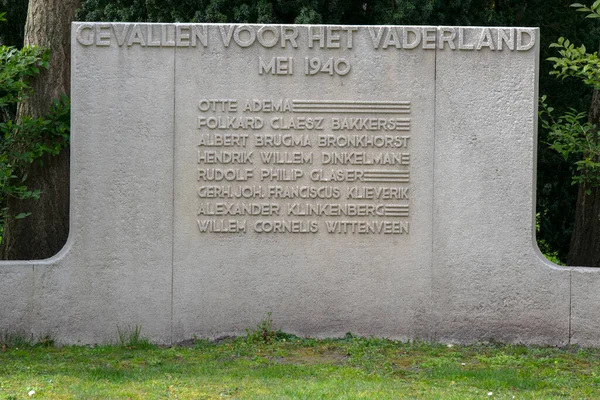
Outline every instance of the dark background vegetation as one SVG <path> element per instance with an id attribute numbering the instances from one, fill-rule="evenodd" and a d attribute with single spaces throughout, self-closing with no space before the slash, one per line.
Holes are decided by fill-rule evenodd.
<path id="1" fill-rule="evenodd" d="M 77 15 L 78 20 L 103 21 L 250 23 L 374 24 L 423 25 L 531 26 L 541 28 L 540 94 L 548 95 L 548 101 L 559 113 L 571 107 L 587 113 L 591 100 L 592 90 L 574 81 L 559 81 L 549 75 L 551 64 L 544 59 L 556 55 L 548 46 L 561 36 L 568 37 L 573 43 L 584 44 L 589 49 L 597 49 L 600 42 L 600 30 L 595 20 L 587 19 L 569 7 L 571 0 L 323 0 L 83 0 Z M 577 188 L 571 184 L 572 160 L 564 160 L 556 153 L 548 148 L 546 131 L 540 130 L 538 152 L 537 211 L 539 215 L 538 241 L 543 252 L 554 255 L 564 263 L 567 256 L 573 225 Z M 28 0 L 0 0 L 0 10 L 6 11 L 7 22 L 0 24 L 0 42 L 9 45 L 22 46 Z"/>

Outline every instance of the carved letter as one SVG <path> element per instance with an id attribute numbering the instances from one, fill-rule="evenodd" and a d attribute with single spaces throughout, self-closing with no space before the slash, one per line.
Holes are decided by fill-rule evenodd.
<path id="1" fill-rule="evenodd" d="M 476 46 L 476 50 L 481 50 L 483 46 L 484 47 L 488 47 L 492 50 L 496 50 L 493 42 L 492 35 L 489 28 L 483 28 Z"/>
<path id="2" fill-rule="evenodd" d="M 386 28 L 377 28 L 369 26 L 368 29 L 370 35 L 375 49 L 378 49 L 384 32 Z M 377 29 L 376 33 L 375 29 Z"/>
<path id="3" fill-rule="evenodd" d="M 425 49 L 435 49 L 436 47 L 435 43 L 436 41 L 436 35 L 437 29 L 435 28 L 423 28 L 423 43 L 422 48 Z M 433 32 L 434 36 L 430 36 Z"/>
<path id="4" fill-rule="evenodd" d="M 229 26 L 220 25 L 219 28 L 222 40 L 225 47 L 229 47 L 229 46 L 235 27 L 234 25 L 227 25 Z"/>
<path id="5" fill-rule="evenodd" d="M 513 51 L 515 47 L 514 33 L 514 29 L 509 29 L 509 31 L 508 36 L 504 29 L 499 28 L 497 32 L 498 33 L 497 44 L 497 50 L 503 50 L 503 43 L 507 43 L 506 44 L 509 50 Z"/>
<path id="6" fill-rule="evenodd" d="M 96 27 L 95 38 L 95 42 L 96 46 L 110 46 L 110 40 L 111 36 L 110 31 L 111 25 L 109 24 L 97 24 Z"/>
<path id="7" fill-rule="evenodd" d="M 438 44 L 438 48 L 441 50 L 445 49 L 444 48 L 444 43 L 448 43 L 448 45 L 451 50 L 455 50 L 456 47 L 454 42 L 456 38 L 456 30 L 453 28 L 440 28 L 439 31 Z M 445 33 L 450 33 L 450 36 L 446 36 Z"/>
<path id="8" fill-rule="evenodd" d="M 131 25 L 129 24 L 113 24 L 112 26 L 117 42 L 118 46 L 122 46 L 125 42 L 129 29 Z M 116 28 L 120 27 L 123 29 L 118 29 Z"/>
<path id="9" fill-rule="evenodd" d="M 460 27 L 462 28 L 457 28 L 459 29 L 458 40 L 458 46 L 459 50 L 473 50 L 474 46 L 471 44 L 466 44 L 464 41 L 465 37 L 464 34 L 465 28 Z"/>
<path id="10" fill-rule="evenodd" d="M 208 43 L 208 30 L 206 25 L 193 25 L 192 27 L 191 46 L 195 48 L 197 44 L 197 40 L 200 40 L 200 43 L 204 46 L 202 47 L 207 47 Z"/>
<path id="11" fill-rule="evenodd" d="M 234 31 L 233 37 L 235 42 L 241 47 L 248 47 L 252 45 L 256 39 L 256 33 L 253 28 L 247 25 L 238 26 Z M 248 32 L 249 37 L 245 41 L 241 36 L 241 32 L 244 31 Z"/>
<path id="12" fill-rule="evenodd" d="M 535 31 L 532 29 L 518 29 L 517 32 L 517 51 L 526 51 L 532 49 L 535 44 L 536 39 L 535 36 Z M 530 37 L 529 38 L 529 42 L 527 44 L 523 44 L 523 34 L 525 34 Z"/>
<path id="13" fill-rule="evenodd" d="M 86 25 L 79 25 L 76 31 L 76 35 L 77 41 L 81 44 L 85 46 L 89 46 L 93 44 L 94 42 L 94 30 L 93 26 L 89 24 L 84 24 Z M 83 32 L 85 30 L 89 30 L 89 32 L 86 37 L 84 37 Z"/>
<path id="14" fill-rule="evenodd" d="M 275 46 L 277 44 L 279 37 L 279 33 L 276 27 L 266 25 L 268 26 L 263 26 L 258 30 L 257 37 L 258 40 L 261 45 L 268 48 Z M 265 32 L 272 32 L 272 37 L 269 39 L 265 36 Z"/>
<path id="15" fill-rule="evenodd" d="M 420 44 L 421 40 L 421 33 L 419 29 L 407 28 L 404 29 L 403 40 L 403 48 L 406 49 L 413 49 L 415 48 Z M 409 42 L 409 33 L 413 33 L 412 34 L 415 38 L 413 42 Z"/>
<path id="16" fill-rule="evenodd" d="M 323 28 L 324 27 L 319 27 L 311 26 L 307 29 L 309 29 L 309 48 L 313 48 L 313 44 L 315 40 L 319 40 L 319 47 L 322 48 L 325 46 L 325 34 Z M 315 34 L 314 30 L 318 30 Z"/>
<path id="17" fill-rule="evenodd" d="M 281 47 L 286 47 L 286 42 L 288 41 L 291 43 L 292 47 L 297 48 L 298 46 L 296 40 L 296 39 L 298 35 L 298 31 L 296 27 L 282 27 L 281 34 Z"/>
<path id="18" fill-rule="evenodd" d="M 128 46 L 132 46 L 134 44 L 139 44 L 143 47 L 147 46 L 146 45 L 146 41 L 144 37 L 143 33 L 139 24 L 134 24 L 129 36 L 127 44 Z"/>

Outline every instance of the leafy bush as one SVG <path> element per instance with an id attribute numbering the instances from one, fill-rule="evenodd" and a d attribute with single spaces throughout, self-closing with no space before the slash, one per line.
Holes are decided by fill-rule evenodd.
<path id="1" fill-rule="evenodd" d="M 542 96 L 540 104 L 541 108 L 540 115 L 543 127 L 549 131 L 550 147 L 561 155 L 565 160 L 569 160 L 573 155 L 577 158 L 574 162 L 575 170 L 572 179 L 573 184 L 587 183 L 587 195 L 591 194 L 591 188 L 600 186 L 600 141 L 600 135 L 596 126 L 588 121 L 587 114 L 573 109 L 558 117 L 553 116 L 553 108 L 545 104 L 546 96 Z"/>
<path id="2" fill-rule="evenodd" d="M 0 46 L 0 110 L 2 113 L 2 122 L 14 118 L 14 111 L 17 103 L 21 102 L 27 99 L 32 92 L 30 83 L 30 79 L 39 75 L 41 69 L 47 69 L 49 65 L 49 52 L 38 47 L 26 46 L 19 50 L 13 47 L 7 46 Z"/>
<path id="3" fill-rule="evenodd" d="M 549 131 L 550 147 L 557 152 L 566 160 L 573 156 L 578 160 L 574 162 L 576 170 L 573 174 L 572 184 L 586 184 L 586 192 L 589 196 L 592 192 L 591 188 L 600 187 L 600 134 L 596 125 L 588 120 L 586 113 L 580 112 L 572 108 L 559 117 L 553 116 L 553 108 L 545 104 L 546 96 L 541 98 L 541 108 L 540 115 L 543 127 Z M 549 73 L 560 79 L 573 78 L 596 90 L 600 90 L 600 59 L 597 52 L 588 53 L 584 44 L 577 46 L 564 37 L 560 37 L 556 43 L 552 43 L 549 47 L 558 49 L 559 57 L 550 57 L 546 60 L 553 62 L 553 70 Z M 600 0 L 596 0 L 590 7 L 577 3 L 571 4 L 580 12 L 586 12 L 586 18 L 600 19 Z"/>
<path id="4" fill-rule="evenodd" d="M 31 80 L 39 75 L 43 69 L 48 69 L 49 52 L 42 48 L 26 46 L 20 49 L 8 46 L 0 46 L 0 233 L 7 217 L 25 218 L 29 213 L 11 215 L 7 207 L 7 201 L 9 197 L 21 199 L 38 199 L 41 192 L 34 188 L 29 188 L 26 183 L 28 166 L 34 162 L 40 162 L 45 155 L 56 155 L 69 144 L 70 103 L 66 95 L 54 101 L 46 115 L 40 118 L 24 116 L 17 120 L 16 115 L 18 104 L 28 99 L 33 92 Z M 0 13 L 0 21 L 4 15 Z"/>
<path id="5" fill-rule="evenodd" d="M 41 191 L 28 188 L 25 183 L 27 179 L 26 166 L 40 159 L 46 154 L 58 155 L 62 149 L 68 145 L 70 126 L 70 114 L 69 99 L 65 96 L 53 102 L 48 114 L 42 118 L 33 118 L 26 116 L 18 122 L 10 120 L 6 122 L 0 123 L 0 131 L 2 138 L 0 145 L 0 193 L 1 199 L 4 203 L 8 196 L 15 197 L 22 200 L 31 198 L 38 199 Z M 2 217 L 5 218 L 10 214 L 5 205 L 2 209 Z M 21 213 L 12 217 L 16 218 L 23 218 L 30 214 Z"/>

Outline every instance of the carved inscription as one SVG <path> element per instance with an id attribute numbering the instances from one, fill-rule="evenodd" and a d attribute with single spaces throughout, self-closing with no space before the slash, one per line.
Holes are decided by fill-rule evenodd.
<path id="1" fill-rule="evenodd" d="M 358 35 L 366 35 L 374 50 L 396 49 L 401 50 L 426 49 L 479 51 L 485 49 L 496 51 L 529 51 L 534 47 L 536 38 L 533 30 L 528 28 L 449 27 L 355 26 L 309 26 L 241 25 L 175 24 L 109 23 L 82 23 L 76 29 L 75 36 L 79 45 L 88 46 L 110 46 L 114 43 L 118 46 L 163 47 L 208 47 L 212 45 L 209 31 L 217 30 L 218 44 L 226 49 L 233 45 L 243 48 L 254 46 L 272 49 L 298 48 L 301 41 L 309 49 L 333 50 L 338 49 L 352 49 Z M 335 73 L 343 75 L 351 69 L 346 58 L 312 57 L 304 57 L 299 61 L 305 74 L 310 75 L 318 72 Z M 275 57 L 269 58 L 259 58 L 259 72 L 274 74 L 293 74 L 295 59 L 291 57 Z"/>
<path id="2" fill-rule="evenodd" d="M 196 219 L 199 233 L 266 234 L 286 233 L 301 234 L 358 234 L 409 235 L 410 229 L 411 101 L 379 101 L 323 100 L 278 98 L 268 99 L 238 99 L 202 98 L 197 100 L 196 143 Z M 275 63 L 264 67 L 264 73 L 278 69 Z"/>
<path id="3" fill-rule="evenodd" d="M 121 49 L 135 52 L 139 48 L 161 48 L 199 58 L 223 55 L 223 67 L 229 71 L 241 54 L 249 54 L 237 74 L 254 74 L 265 94 L 244 94 L 245 98 L 235 97 L 236 90 L 222 83 L 218 93 L 231 93 L 225 96 L 204 93 L 184 106 L 196 111 L 193 122 L 194 149 L 189 149 L 194 171 L 194 217 L 199 233 L 355 235 L 410 235 L 414 201 L 411 183 L 411 164 L 418 161 L 422 154 L 410 154 L 413 144 L 411 110 L 411 99 L 384 98 L 369 100 L 355 98 L 343 85 L 350 80 L 355 88 L 364 80 L 374 79 L 379 60 L 413 58 L 415 52 L 482 52 L 491 57 L 499 52 L 526 52 L 536 48 L 536 31 L 530 28 L 367 26 L 300 26 L 225 24 L 80 23 L 73 34 L 77 46 Z M 298 97 L 281 89 L 281 83 L 325 82 L 336 90 L 321 89 L 326 99 Z M 365 47 L 374 57 L 357 57 L 355 50 L 365 55 Z M 385 84 L 388 70 L 402 64 L 396 62 L 380 77 Z M 388 82 L 394 85 L 412 85 L 410 79 L 400 82 Z M 420 102 L 419 87 L 411 95 Z M 363 87 L 359 93 L 369 93 L 369 87 Z M 348 93 L 346 98 L 336 98 L 340 93 Z"/>

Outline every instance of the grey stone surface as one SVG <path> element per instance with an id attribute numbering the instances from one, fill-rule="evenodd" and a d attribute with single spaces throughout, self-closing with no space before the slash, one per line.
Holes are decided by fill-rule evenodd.
<path id="1" fill-rule="evenodd" d="M 352 52 L 342 48 L 321 51 L 323 59 L 345 57 L 353 68 L 346 77 L 321 73 L 309 77 L 302 73 L 302 57 L 320 54 L 307 51 L 308 26 L 299 26 L 297 48 L 277 49 L 222 47 L 217 29 L 210 31 L 211 52 L 200 56 L 198 48 L 177 49 L 176 77 L 186 84 L 177 87 L 176 99 L 176 144 L 174 280 L 174 340 L 184 339 L 198 332 L 212 337 L 227 334 L 242 334 L 271 311 L 281 329 L 303 335 L 340 336 L 350 331 L 363 335 L 391 336 L 406 339 L 426 335 L 430 284 L 432 187 L 431 183 L 434 109 L 434 52 L 372 51 L 371 37 L 363 30 L 354 34 Z M 313 153 L 312 164 L 286 166 L 254 163 L 255 170 L 276 168 L 301 169 L 304 177 L 295 182 L 252 180 L 252 186 L 325 186 L 345 188 L 354 184 L 314 183 L 308 178 L 312 170 L 356 169 L 362 166 L 322 166 L 320 160 L 325 151 L 373 151 L 359 148 L 334 149 L 317 147 L 317 135 L 341 133 L 332 131 L 330 117 L 411 117 L 410 131 L 398 132 L 410 136 L 410 235 L 392 235 L 328 234 L 322 220 L 353 219 L 341 217 L 304 217 L 281 215 L 274 217 L 237 217 L 248 222 L 246 234 L 199 234 L 195 215 L 200 203 L 195 189 L 197 168 L 214 166 L 197 164 L 198 138 L 198 134 L 211 131 L 196 128 L 196 119 L 204 115 L 222 117 L 260 116 L 268 126 L 272 118 L 323 117 L 325 130 L 298 131 L 294 135 L 309 134 L 313 147 L 277 148 L 255 147 L 253 135 L 286 134 L 290 132 L 265 128 L 250 133 L 247 146 L 236 150 L 253 151 L 255 159 L 264 151 Z M 202 99 L 237 99 L 241 106 L 249 99 L 271 100 L 286 99 L 365 101 L 411 101 L 410 114 L 361 114 L 241 113 L 199 112 L 197 102 Z M 270 220 L 314 221 L 320 224 L 318 233 L 255 233 L 255 223 Z M 294 59 L 296 71 L 290 76 L 258 75 L 257 56 L 267 58 L 274 56 Z M 253 203 L 281 204 L 283 208 L 292 203 L 359 203 L 346 200 L 260 199 L 244 200 Z M 198 74 L 198 69 L 214 71 L 209 74 Z M 355 130 L 343 134 L 365 134 Z M 231 186 L 246 186 L 245 181 Z"/>
<path id="2" fill-rule="evenodd" d="M 1 288 L 0 293 L 0 310 L 0 334 L 5 333 L 18 333 L 29 332 L 31 325 L 31 316 L 34 309 L 34 281 L 33 277 L 34 265 L 7 265 L 2 267 L 0 275 Z"/>
<path id="3" fill-rule="evenodd" d="M 600 319 L 599 294 L 600 276 L 597 269 L 593 268 L 573 268 L 571 275 L 571 305 L 572 309 L 571 314 L 571 343 L 586 346 L 600 346 Z"/>
<path id="4" fill-rule="evenodd" d="M 73 24 L 71 226 L 69 242 L 59 254 L 49 260 L 0 263 L 0 328 L 49 334 L 65 344 L 115 341 L 117 328 L 138 325 L 152 341 L 167 343 L 189 338 L 242 334 L 272 311 L 276 327 L 302 336 L 340 336 L 348 332 L 394 338 L 468 342 L 493 339 L 511 342 L 565 344 L 572 338 L 579 344 L 595 344 L 597 296 L 594 271 L 575 271 L 571 288 L 571 270 L 551 265 L 538 253 L 533 231 L 539 38 L 537 29 L 513 28 L 270 26 L 176 24 Z M 290 198 L 276 194 L 291 187 L 339 189 L 340 199 Z M 388 147 L 361 146 L 334 147 L 340 137 L 402 137 Z M 340 209 L 376 206 L 384 215 L 337 215 Z M 347 195 L 367 191 L 372 194 L 386 187 L 391 198 L 357 199 Z M 320 171 L 340 170 L 346 181 L 321 180 Z M 347 220 L 345 233 L 328 233 L 326 225 Z M 356 118 L 365 125 L 334 129 L 343 118 Z M 267 139 L 299 140 L 295 145 L 263 145 Z M 326 161 L 332 154 L 346 159 L 346 165 L 332 165 Z M 388 132 L 381 128 L 392 118 L 401 130 Z M 370 160 L 391 156 L 390 164 L 369 165 Z M 310 207 L 322 207 L 321 215 L 300 215 Z M 306 117 L 313 118 L 313 129 L 299 129 Z M 337 140 L 320 147 L 319 136 L 329 136 Z M 352 181 L 350 171 L 359 171 L 365 180 Z M 253 110 L 282 103 L 282 110 Z M 363 233 L 368 226 L 383 229 L 378 233 Z M 282 163 L 269 162 L 268 157 L 282 157 Z M 222 172 L 229 175 L 216 181 L 212 176 Z M 257 194 L 236 198 L 236 191 Z M 289 232 L 270 233 L 278 225 Z M 222 233 L 223 227 L 244 231 Z M 293 120 L 297 129 L 284 129 Z M 236 215 L 238 206 L 249 215 Z"/>
<path id="5" fill-rule="evenodd" d="M 60 342 L 73 343 L 90 343 L 116 340 L 118 326 L 123 329 L 138 324 L 150 339 L 161 342 L 170 342 L 173 178 L 173 100 L 174 93 L 173 49 L 127 48 L 127 52 L 120 52 L 111 47 L 95 47 L 73 46 L 72 68 L 71 215 L 69 240 L 64 249 L 53 258 L 23 265 L 22 283 L 5 279 L 6 273 L 14 275 L 19 262 L 4 262 L 0 268 L 0 292 L 12 301 L 3 301 L 0 306 L 0 328 L 9 328 L 18 322 L 5 324 L 6 318 L 27 305 L 21 317 L 21 326 L 35 334 L 50 334 Z"/>
<path id="6" fill-rule="evenodd" d="M 569 318 L 569 273 L 567 269 L 551 268 L 539 255 L 534 240 L 535 137 L 537 114 L 537 51 L 521 52 L 437 52 L 434 204 L 434 240 L 433 281 L 435 334 L 442 340 L 462 340 L 492 339 L 513 342 L 565 344 L 568 340 Z M 481 30 L 475 28 L 466 30 L 467 39 Z"/>

